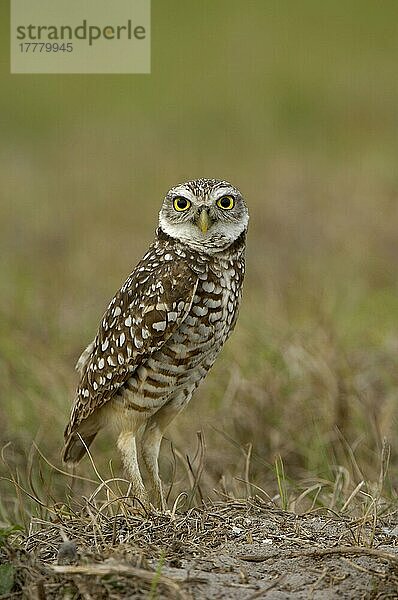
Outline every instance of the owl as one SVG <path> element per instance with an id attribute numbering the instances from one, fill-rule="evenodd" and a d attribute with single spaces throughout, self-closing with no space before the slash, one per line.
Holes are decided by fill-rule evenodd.
<path id="1" fill-rule="evenodd" d="M 210 179 L 197 179 L 172 187 L 163 200 L 154 242 L 111 301 L 101 321 L 95 338 L 83 352 L 76 366 L 81 376 L 65 435 L 63 458 L 66 463 L 78 463 L 100 430 L 109 425 L 114 431 L 131 484 L 132 493 L 142 504 L 165 509 L 165 504 L 158 469 L 158 458 L 162 438 L 168 425 L 189 402 L 195 390 L 211 368 L 223 345 L 235 327 L 240 303 L 245 267 L 245 248 L 249 214 L 240 190 L 226 181 Z"/>

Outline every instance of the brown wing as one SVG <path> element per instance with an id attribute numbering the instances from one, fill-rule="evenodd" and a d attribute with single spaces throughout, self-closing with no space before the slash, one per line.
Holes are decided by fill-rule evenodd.
<path id="1" fill-rule="evenodd" d="M 198 276 L 189 268 L 188 264 L 170 250 L 161 256 L 154 245 L 140 262 L 110 303 L 101 323 L 92 347 L 83 353 L 81 363 L 82 374 L 69 422 L 65 431 L 66 441 L 84 421 L 109 400 L 143 362 L 154 352 L 159 349 L 176 330 L 189 312 L 197 286 Z"/>

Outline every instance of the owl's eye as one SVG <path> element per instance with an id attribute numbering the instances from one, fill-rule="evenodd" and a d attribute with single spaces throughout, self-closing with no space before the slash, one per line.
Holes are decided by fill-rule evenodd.
<path id="1" fill-rule="evenodd" d="M 191 204 L 191 202 L 187 199 L 183 197 L 175 197 L 173 201 L 174 209 L 179 212 L 184 211 L 190 208 Z"/>
<path id="2" fill-rule="evenodd" d="M 229 210 L 233 208 L 234 206 L 234 198 L 231 196 L 223 196 L 217 200 L 217 206 L 225 210 Z"/>

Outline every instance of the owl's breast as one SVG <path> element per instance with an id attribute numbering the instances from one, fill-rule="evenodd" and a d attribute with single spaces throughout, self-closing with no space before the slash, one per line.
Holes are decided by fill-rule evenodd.
<path id="1" fill-rule="evenodd" d="M 169 368 L 169 374 L 173 376 L 176 385 L 183 386 L 189 381 L 197 384 L 206 374 L 232 330 L 236 320 L 241 294 L 241 284 L 238 271 L 229 264 L 222 269 L 216 271 L 210 270 L 199 281 L 190 311 L 178 329 L 169 339 L 160 350 L 155 353 L 148 362 L 150 366 L 155 360 L 162 369 Z"/>
<path id="2" fill-rule="evenodd" d="M 213 364 L 220 350 L 233 328 L 239 307 L 241 292 L 241 283 L 238 272 L 230 263 L 218 269 L 210 270 L 200 278 L 189 312 L 177 330 L 145 363 L 141 365 L 130 379 L 128 387 L 135 397 L 140 397 L 146 406 L 155 408 L 164 403 L 172 396 L 182 390 L 194 389 L 205 376 Z"/>

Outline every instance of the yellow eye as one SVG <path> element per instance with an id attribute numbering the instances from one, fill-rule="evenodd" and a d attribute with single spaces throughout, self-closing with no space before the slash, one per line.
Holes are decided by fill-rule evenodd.
<path id="1" fill-rule="evenodd" d="M 174 209 L 179 212 L 181 212 L 186 210 L 190 208 L 191 204 L 191 202 L 187 199 L 183 197 L 175 197 L 173 201 Z"/>
<path id="2" fill-rule="evenodd" d="M 234 206 L 234 198 L 231 196 L 223 196 L 217 200 L 217 206 L 225 210 L 229 210 L 233 208 Z"/>

